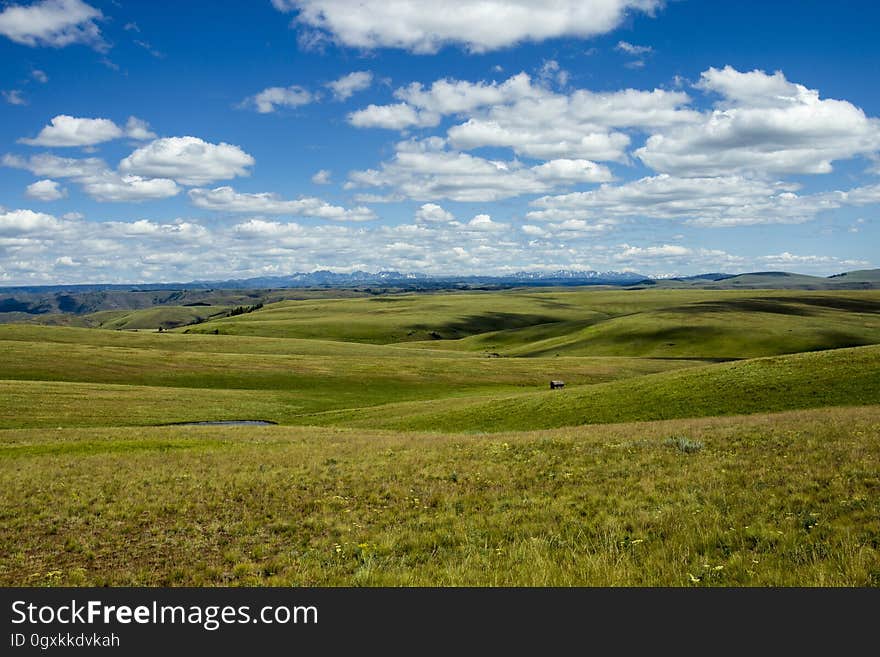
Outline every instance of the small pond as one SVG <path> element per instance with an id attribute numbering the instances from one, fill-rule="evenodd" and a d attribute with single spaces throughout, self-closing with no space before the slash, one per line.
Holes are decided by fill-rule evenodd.
<path id="1" fill-rule="evenodd" d="M 272 421 L 256 420 L 226 420 L 224 421 L 205 421 L 183 422 L 174 423 L 166 426 L 270 426 L 278 424 Z"/>

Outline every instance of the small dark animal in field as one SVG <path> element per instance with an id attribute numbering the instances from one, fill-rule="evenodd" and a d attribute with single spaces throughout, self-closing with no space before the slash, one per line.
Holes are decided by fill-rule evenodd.
<path id="1" fill-rule="evenodd" d="M 564 382 L 560 380 L 551 380 L 550 383 L 550 388 L 551 390 L 556 389 L 560 389 L 564 388 Z"/>

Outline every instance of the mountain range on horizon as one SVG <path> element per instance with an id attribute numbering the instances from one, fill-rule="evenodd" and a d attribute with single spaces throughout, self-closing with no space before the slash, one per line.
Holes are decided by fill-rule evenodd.
<path id="1" fill-rule="evenodd" d="M 337 288 L 340 294 L 373 294 L 444 290 L 486 290 L 522 287 L 612 286 L 627 290 L 644 289 L 730 289 L 831 290 L 880 289 L 880 269 L 851 271 L 826 277 L 812 276 L 788 272 L 754 272 L 738 274 L 707 273 L 684 277 L 652 278 L 633 272 L 608 272 L 565 270 L 550 272 L 520 272 L 504 276 L 440 276 L 392 271 L 340 273 L 321 271 L 280 276 L 183 283 L 54 285 L 0 288 L 0 323 L 13 322 L 48 315 L 80 315 L 108 310 L 133 310 L 159 306 L 212 307 L 263 304 L 294 298 L 307 298 L 315 291 L 324 297 Z"/>
<path id="2" fill-rule="evenodd" d="M 282 275 L 216 280 L 198 280 L 185 282 L 63 284 L 0 287 L 0 294 L 72 292 L 95 292 L 109 290 L 150 291 L 148 290 L 269 289 L 379 285 L 409 289 L 487 285 L 507 287 L 519 284 L 540 286 L 553 285 L 600 285 L 631 286 L 635 285 L 713 287 L 792 287 L 810 289 L 880 286 L 880 269 L 850 271 L 823 277 L 780 271 L 746 272 L 738 274 L 715 272 L 684 276 L 652 277 L 629 271 L 606 271 L 561 269 L 553 271 L 521 271 L 509 274 L 465 275 L 443 274 L 434 275 L 417 272 L 401 272 L 393 270 L 370 272 L 359 270 L 349 273 L 320 270 Z"/>

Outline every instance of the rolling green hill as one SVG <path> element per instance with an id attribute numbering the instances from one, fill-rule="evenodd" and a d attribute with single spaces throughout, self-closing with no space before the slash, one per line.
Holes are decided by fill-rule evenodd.
<path id="1" fill-rule="evenodd" d="M 715 290 L 737 289 L 788 290 L 829 290 L 876 289 L 880 284 L 880 269 L 853 271 L 827 277 L 812 276 L 782 271 L 745 273 L 732 276 L 726 276 L 715 280 L 698 276 L 682 279 L 661 279 L 649 282 L 651 285 L 660 288 L 695 288 Z"/>
<path id="2" fill-rule="evenodd" d="M 876 351 L 846 351 L 841 348 L 880 343 L 880 291 L 796 292 L 563 289 L 286 301 L 246 314 L 218 319 L 165 333 L 18 325 L 0 325 L 0 410 L 3 426 L 51 426 L 50 414 L 39 415 L 54 397 L 67 422 L 79 427 L 203 420 L 262 419 L 285 423 L 336 423 L 411 429 L 487 430 L 540 428 L 573 424 L 780 410 L 851 403 L 875 403 Z M 784 358 L 675 372 L 705 363 L 830 349 L 828 358 L 804 354 L 793 369 Z M 211 307 L 168 307 L 135 311 L 133 315 L 210 311 Z M 741 372 L 759 372 L 754 391 L 735 384 Z M 568 388 L 555 396 L 544 393 L 550 379 L 566 380 Z M 845 374 L 850 353 L 858 353 L 866 370 Z M 105 323 L 130 325 L 131 317 L 108 312 Z M 426 332 L 466 338 L 412 341 Z M 735 392 L 730 401 L 714 394 L 732 385 Z M 528 390 L 537 396 L 509 397 Z"/>
<path id="3" fill-rule="evenodd" d="M 553 322 L 529 327 L 484 333 L 453 341 L 437 341 L 418 343 L 409 346 L 499 353 L 504 356 L 523 357 L 546 356 L 611 356 L 620 355 L 668 358 L 734 359 L 880 343 L 880 293 L 874 291 L 828 292 L 721 292 L 665 290 L 639 290 L 630 292 L 632 304 L 624 309 L 609 303 L 604 314 L 598 311 L 605 299 L 617 303 L 620 293 L 595 293 L 582 299 L 584 319 Z"/>
<path id="4" fill-rule="evenodd" d="M 220 306 L 157 306 L 148 309 L 129 311 L 102 311 L 84 316 L 83 319 L 96 328 L 120 330 L 168 329 L 201 322 L 207 321 L 213 318 L 224 316 L 230 311 L 232 307 Z"/>
<path id="5" fill-rule="evenodd" d="M 829 277 L 830 284 L 836 286 L 847 286 L 849 285 L 866 287 L 871 286 L 875 288 L 880 285 L 880 269 L 873 269 L 871 270 L 858 270 L 844 273 Z"/>
<path id="6" fill-rule="evenodd" d="M 777 272 L 757 272 L 740 274 L 715 281 L 695 278 L 682 281 L 669 281 L 672 286 L 685 286 L 704 289 L 789 289 L 812 290 L 828 289 L 829 285 L 829 279 L 821 277 L 779 271 Z M 656 283 L 662 286 L 666 282 L 661 280 Z"/>
<path id="7" fill-rule="evenodd" d="M 0 426 L 54 425 L 102 426 L 224 419 L 263 419 L 289 423 L 300 413 L 383 404 L 392 401 L 431 399 L 543 389 L 551 378 L 563 377 L 570 382 L 591 384 L 695 365 L 693 361 L 663 359 L 610 358 L 498 359 L 469 354 L 407 350 L 392 346 L 258 338 L 239 338 L 21 326 L 0 328 Z M 262 352 L 246 351 L 254 341 Z"/>
<path id="8" fill-rule="evenodd" d="M 880 585 L 877 464 L 880 439 L 880 292 L 868 290 L 713 290 L 656 286 L 649 290 L 565 288 L 297 299 L 158 333 L 155 327 L 217 313 L 219 305 L 170 305 L 51 315 L 53 321 L 81 321 L 113 328 L 0 324 L 0 585 L 672 585 Z M 181 422 L 264 420 L 281 426 L 179 426 Z M 563 390 L 547 390 L 551 378 L 566 381 Z"/>
<path id="9" fill-rule="evenodd" d="M 649 357 L 732 359 L 865 345 L 880 343 L 880 294 L 860 299 L 826 295 L 743 298 L 704 301 L 615 318 L 542 341 L 532 340 L 503 352 L 512 356 L 568 355 L 603 356 L 628 354 Z"/>
<path id="10" fill-rule="evenodd" d="M 880 291 L 813 292 L 791 291 L 778 292 L 686 290 L 637 290 L 555 289 L 541 292 L 512 290 L 503 292 L 397 296 L 362 299 L 286 302 L 270 305 L 255 313 L 212 321 L 181 330 L 192 333 L 328 339 L 383 344 L 398 343 L 420 348 L 477 351 L 512 356 L 588 355 L 728 359 L 880 343 Z"/>
<path id="11" fill-rule="evenodd" d="M 513 328 L 579 318 L 585 313 L 577 303 L 578 293 L 560 292 L 556 294 L 510 291 L 496 293 L 413 294 L 356 299 L 301 301 L 288 301 L 270 305 L 255 313 L 221 320 L 185 329 L 188 333 L 207 333 L 216 330 L 221 334 L 274 337 L 313 338 L 383 344 L 431 339 L 451 339 L 504 328 Z"/>
<path id="12" fill-rule="evenodd" d="M 827 406 L 880 404 L 880 346 L 869 346 L 707 365 L 674 372 L 646 375 L 632 380 L 491 398 L 462 399 L 398 404 L 381 407 L 324 413 L 302 418 L 299 422 L 385 429 L 454 432 L 482 432 L 543 429 L 587 424 L 755 413 Z"/>
<path id="13" fill-rule="evenodd" d="M 367 291 L 336 289 L 214 289 L 201 285 L 193 288 L 121 289 L 117 285 L 111 289 L 77 289 L 84 286 L 73 286 L 69 288 L 0 288 L 0 320 L 5 319 L 4 314 L 15 312 L 37 316 L 52 313 L 80 315 L 109 310 L 133 310 L 146 309 L 158 306 L 225 306 L 252 305 L 259 302 L 270 303 L 286 299 L 335 298 L 369 296 Z"/>

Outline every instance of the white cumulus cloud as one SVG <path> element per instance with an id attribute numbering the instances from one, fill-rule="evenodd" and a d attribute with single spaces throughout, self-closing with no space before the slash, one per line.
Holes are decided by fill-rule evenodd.
<path id="1" fill-rule="evenodd" d="M 122 175 L 110 169 L 104 161 L 98 158 L 64 158 L 45 153 L 24 158 L 8 154 L 2 158 L 2 165 L 10 167 L 24 169 L 38 176 L 70 179 L 80 184 L 85 192 L 98 201 L 140 201 L 165 198 L 178 194 L 180 189 L 173 180 L 161 178 L 146 178 L 135 175 Z"/>
<path id="2" fill-rule="evenodd" d="M 120 162 L 119 169 L 121 173 L 148 177 L 173 179 L 184 185 L 203 185 L 214 181 L 249 175 L 249 168 L 255 164 L 254 158 L 239 147 L 223 142 L 216 144 L 192 136 L 160 138 L 136 150 Z"/>
<path id="3" fill-rule="evenodd" d="M 425 203 L 419 207 L 415 214 L 416 223 L 446 223 L 454 221 L 454 216 L 439 205 L 432 203 Z"/>
<path id="4" fill-rule="evenodd" d="M 359 207 L 348 209 L 330 204 L 322 199 L 311 197 L 304 197 L 294 200 L 285 200 L 272 193 L 238 193 L 232 187 L 224 186 L 212 189 L 194 189 L 189 192 L 190 198 L 195 206 L 205 209 L 227 212 L 263 214 L 288 214 L 293 216 L 310 217 L 339 221 L 368 221 L 377 218 L 369 208 Z"/>
<path id="5" fill-rule="evenodd" d="M 42 153 L 25 158 L 11 154 L 3 155 L 2 164 L 8 167 L 28 170 L 35 175 L 51 178 L 83 178 L 99 174 L 108 168 L 106 164 L 101 158 L 65 158 L 46 153 Z"/>
<path id="6" fill-rule="evenodd" d="M 472 52 L 484 52 L 508 47 L 524 41 L 539 42 L 548 39 L 563 37 L 587 38 L 607 33 L 617 27 L 629 12 L 651 13 L 662 5 L 662 0 L 547 0 L 543 2 L 528 0 L 486 0 L 477 3 L 464 0 L 449 0 L 441 4 L 395 0 L 365 0 L 355 3 L 345 0 L 272 0 L 273 6 L 282 11 L 297 11 L 296 23 L 317 31 L 347 46 L 368 49 L 384 47 L 401 48 L 417 53 L 432 53 L 448 44 L 460 45 Z"/>
<path id="7" fill-rule="evenodd" d="M 353 112 L 348 115 L 348 121 L 352 126 L 366 128 L 382 128 L 401 131 L 414 127 L 427 127 L 437 125 L 440 121 L 440 116 L 434 113 L 426 112 L 421 112 L 406 103 L 399 103 L 387 105 L 379 105 L 371 104 L 364 108 Z"/>
<path id="8" fill-rule="evenodd" d="M 166 198 L 174 196 L 180 192 L 180 188 L 173 180 L 162 178 L 146 178 L 136 175 L 121 175 L 110 171 L 106 171 L 99 175 L 81 180 L 85 192 L 98 201 L 121 202 L 134 202 Z"/>
<path id="9" fill-rule="evenodd" d="M 321 169 L 314 174 L 311 178 L 311 181 L 315 184 L 326 185 L 331 183 L 331 171 L 325 169 Z"/>
<path id="10" fill-rule="evenodd" d="M 0 212 L 0 236 L 10 236 L 27 234 L 42 231 L 53 231 L 60 228 L 61 224 L 53 215 L 35 212 L 27 209 L 19 209 Z"/>
<path id="11" fill-rule="evenodd" d="M 108 49 L 96 22 L 104 19 L 101 11 L 79 0 L 44 0 L 28 5 L 8 5 L 0 14 L 0 33 L 16 43 L 32 47 L 46 46 L 59 48 L 78 43 L 85 44 L 103 52 Z"/>
<path id="12" fill-rule="evenodd" d="M 270 87 L 245 100 L 242 105 L 253 107 L 259 113 L 272 113 L 281 107 L 289 107 L 294 108 L 309 104 L 315 100 L 314 95 L 306 89 L 297 85 L 286 87 Z"/>
<path id="13" fill-rule="evenodd" d="M 145 121 L 134 116 L 130 116 L 126 122 L 125 135 L 130 138 L 139 141 L 143 141 L 156 138 L 156 134 L 150 130 L 149 124 Z"/>
<path id="14" fill-rule="evenodd" d="M 67 115 L 58 115 L 51 119 L 50 124 L 42 128 L 36 138 L 21 138 L 18 142 L 33 146 L 61 147 L 90 146 L 116 139 L 124 135 L 122 129 L 111 120 L 103 118 L 80 118 Z"/>
<path id="15" fill-rule="evenodd" d="M 86 221 L 76 216 L 64 220 L 30 210 L 0 211 L 0 244 L 8 250 L 0 265 L 0 275 L 5 284 L 70 283 L 99 280 L 124 283 L 241 278 L 325 269 L 343 272 L 388 269 L 443 274 L 500 274 L 518 271 L 550 271 L 560 269 L 634 269 L 646 274 L 680 271 L 745 271 L 775 267 L 827 274 L 872 264 L 825 253 L 802 254 L 795 251 L 749 257 L 672 241 L 631 242 L 614 246 L 601 243 L 591 223 L 574 221 L 524 226 L 520 232 L 482 213 L 467 222 L 407 223 L 398 225 L 329 223 L 309 224 L 251 216 L 231 225 L 211 219 L 203 224 L 189 219 L 159 220 L 144 218 L 126 221 Z"/>
<path id="16" fill-rule="evenodd" d="M 373 74 L 369 71 L 356 71 L 343 76 L 336 80 L 328 83 L 326 86 L 332 90 L 335 99 L 340 100 L 345 100 L 352 96 L 356 92 L 364 90 L 371 86 L 373 79 Z"/>
<path id="17" fill-rule="evenodd" d="M 402 102 L 385 105 L 372 105 L 349 114 L 349 122 L 356 127 L 378 127 L 403 131 L 415 127 L 431 127 L 439 124 L 443 116 L 454 115 L 465 120 L 448 129 L 449 140 L 456 148 L 467 150 L 488 146 L 510 148 L 518 154 L 539 159 L 568 158 L 625 162 L 631 138 L 625 131 L 631 129 L 646 131 L 672 126 L 692 124 L 700 118 L 699 113 L 686 107 L 691 102 L 688 94 L 657 89 L 647 91 L 628 89 L 611 92 L 595 92 L 579 88 L 568 93 L 557 93 L 541 84 L 535 84 L 527 73 L 519 73 L 502 82 L 473 82 L 449 79 L 437 80 L 428 87 L 415 83 L 397 89 L 393 95 Z"/>
<path id="18" fill-rule="evenodd" d="M 543 197 L 532 202 L 532 206 L 539 208 L 528 213 L 527 218 L 533 221 L 558 221 L 568 219 L 599 219 L 631 217 L 677 220 L 700 226 L 717 227 L 782 223 L 802 223 L 815 218 L 818 213 L 846 206 L 861 206 L 880 202 L 880 185 L 860 187 L 848 190 L 799 195 L 795 183 L 773 182 L 739 176 L 683 178 L 662 174 L 617 185 L 602 185 L 595 190 Z"/>
<path id="19" fill-rule="evenodd" d="M 442 198 L 458 201 L 488 202 L 528 194 L 545 193 L 562 185 L 607 181 L 613 178 L 607 167 L 586 161 L 554 160 L 530 168 L 516 161 L 490 160 L 446 149 L 443 140 L 434 138 L 419 141 L 415 140 L 398 143 L 394 159 L 381 163 L 380 168 L 351 172 L 346 188 L 367 187 L 392 188 L 398 195 L 416 200 L 430 201 Z"/>
<path id="20" fill-rule="evenodd" d="M 880 120 L 867 117 L 861 109 L 846 101 L 820 98 L 819 92 L 788 81 L 780 71 L 770 76 L 762 71 L 740 72 L 728 66 L 721 70 L 712 68 L 703 73 L 696 88 L 722 96 L 715 108 L 693 124 L 669 129 L 650 135 L 644 147 L 635 151 L 636 156 L 654 170 L 684 176 L 726 175 L 733 173 L 750 173 L 758 175 L 797 174 L 819 174 L 832 172 L 832 161 L 876 153 L 880 147 Z"/>
<path id="21" fill-rule="evenodd" d="M 462 229 L 469 231 L 486 232 L 496 232 L 506 230 L 509 225 L 502 223 L 493 221 L 490 215 L 486 214 L 479 214 L 475 216 L 468 222 L 462 226 Z"/>
<path id="22" fill-rule="evenodd" d="M 30 198 L 43 201 L 53 201 L 58 200 L 67 196 L 67 191 L 59 186 L 59 182 L 49 179 L 44 179 L 35 182 L 27 186 L 25 194 Z"/>

